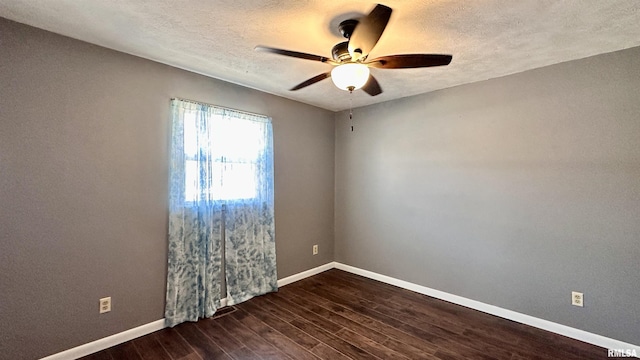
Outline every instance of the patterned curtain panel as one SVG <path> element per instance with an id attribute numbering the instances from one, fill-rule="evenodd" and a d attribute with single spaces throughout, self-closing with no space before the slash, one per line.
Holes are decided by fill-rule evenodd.
<path id="1" fill-rule="evenodd" d="M 277 289 L 274 223 L 273 174 L 273 145 L 271 120 L 267 117 L 182 100 L 174 99 L 171 104 L 173 121 L 170 160 L 169 231 L 169 253 L 165 317 L 168 326 L 212 316 L 220 305 L 224 256 L 224 272 L 226 276 L 227 303 L 231 305 Z"/>

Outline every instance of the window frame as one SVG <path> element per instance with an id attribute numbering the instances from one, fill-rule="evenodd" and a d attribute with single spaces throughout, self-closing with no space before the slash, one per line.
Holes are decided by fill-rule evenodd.
<path id="1" fill-rule="evenodd" d="M 271 120 L 268 116 L 248 113 L 236 110 L 198 103 L 199 108 L 183 108 L 182 129 L 182 140 L 184 161 L 184 178 L 183 201 L 186 206 L 192 206 L 202 201 L 224 202 L 224 203 L 237 201 L 248 202 L 258 199 L 259 195 L 258 185 L 259 179 L 260 158 L 269 150 L 271 139 L 262 138 L 258 141 L 263 145 L 257 148 L 252 157 L 238 156 L 229 161 L 229 156 L 224 155 L 225 150 L 220 150 L 220 154 L 214 156 L 212 148 L 203 147 L 197 143 L 193 152 L 187 152 L 187 126 L 192 126 L 195 130 L 196 139 L 202 138 L 203 134 L 198 132 L 198 118 L 201 112 L 209 112 L 209 117 L 199 120 L 227 122 L 241 121 L 246 123 L 256 123 L 256 126 L 270 126 Z M 246 171 L 251 172 L 253 179 L 247 182 L 246 186 L 251 186 L 251 189 L 236 189 L 236 196 L 224 192 L 224 175 L 226 166 L 235 166 L 248 165 Z M 220 175 L 217 180 L 221 180 L 217 191 L 211 183 L 206 190 L 199 186 L 200 180 L 200 174 L 189 176 L 188 163 L 195 163 L 196 172 L 201 170 L 201 164 L 207 162 L 212 169 L 218 167 Z M 236 114 L 245 114 L 262 120 L 246 119 L 234 116 Z M 211 144 L 213 136 L 209 133 L 205 135 L 207 143 Z M 268 129 L 262 128 L 256 130 L 255 134 L 259 135 Z M 195 185 L 194 191 L 189 191 L 189 187 Z M 187 120 L 187 114 L 193 115 L 191 119 Z M 189 179 L 195 180 L 190 183 Z"/>

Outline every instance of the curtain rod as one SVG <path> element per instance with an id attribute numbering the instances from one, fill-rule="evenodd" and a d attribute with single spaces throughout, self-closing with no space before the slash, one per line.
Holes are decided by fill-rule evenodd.
<path id="1" fill-rule="evenodd" d="M 181 101 L 188 102 L 200 105 L 214 107 L 224 110 L 229 110 L 253 116 L 266 117 L 270 119 L 271 117 L 267 115 L 249 112 L 247 111 L 235 109 L 217 105 L 207 103 L 193 100 L 174 97 L 175 98 L 171 98 L 171 100 L 179 100 Z"/>

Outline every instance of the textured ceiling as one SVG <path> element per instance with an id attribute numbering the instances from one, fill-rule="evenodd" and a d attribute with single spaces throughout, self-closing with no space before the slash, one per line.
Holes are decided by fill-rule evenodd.
<path id="1" fill-rule="evenodd" d="M 305 52 L 330 57 L 331 46 L 343 40 L 336 29 L 340 21 L 368 13 L 376 3 L 368 1 L 312 0 L 287 1 L 283 0 L 260 1 L 250 0 L 139 1 L 120 0 L 0 0 L 0 16 L 85 41 L 335 111 L 349 108 L 349 94 L 336 88 L 329 79 L 295 92 L 287 90 L 305 79 L 330 70 L 330 65 L 254 51 L 254 46 L 263 45 Z M 385 92 L 373 98 L 360 90 L 353 93 L 353 106 L 357 107 L 519 72 L 552 64 L 640 45 L 640 0 L 525 0 L 509 1 L 487 0 L 462 1 L 444 0 L 387 0 L 383 3 L 394 10 L 386 31 L 369 57 L 406 53 L 441 53 L 454 55 L 452 63 L 447 67 L 397 70 L 371 69 Z"/>

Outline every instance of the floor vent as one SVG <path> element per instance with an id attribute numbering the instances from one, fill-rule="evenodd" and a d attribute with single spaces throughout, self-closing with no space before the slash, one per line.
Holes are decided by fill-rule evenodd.
<path id="1" fill-rule="evenodd" d="M 236 311 L 237 309 L 234 307 L 236 306 L 225 306 L 225 307 L 218 309 L 216 312 L 210 319 L 216 319 L 227 315 Z"/>

